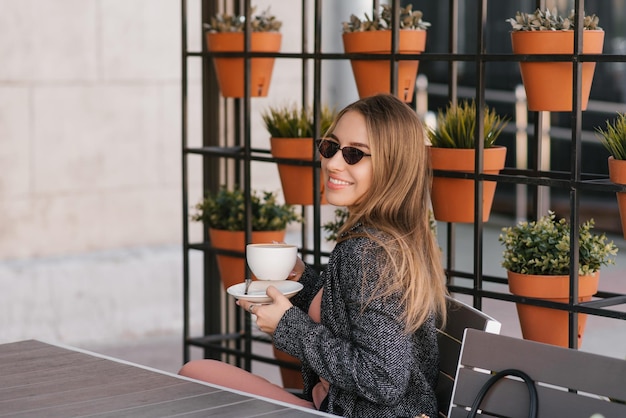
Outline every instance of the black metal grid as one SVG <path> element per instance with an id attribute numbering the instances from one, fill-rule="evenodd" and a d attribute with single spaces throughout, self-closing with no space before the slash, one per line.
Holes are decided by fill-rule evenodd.
<path id="1" fill-rule="evenodd" d="M 459 271 L 454 268 L 455 224 L 447 224 L 445 265 L 450 291 L 473 296 L 473 305 L 480 309 L 485 298 L 517 302 L 569 311 L 570 347 L 577 348 L 577 312 L 624 320 L 626 313 L 609 308 L 626 302 L 626 295 L 600 291 L 593 302 L 577 303 L 578 261 L 579 191 L 625 191 L 626 187 L 615 185 L 602 176 L 581 173 L 581 123 L 582 117 L 580 92 L 582 63 L 587 61 L 606 62 L 626 62 L 626 56 L 610 55 L 581 55 L 581 29 L 575 35 L 575 54 L 551 56 L 520 56 L 509 54 L 491 54 L 486 51 L 487 0 L 478 0 L 472 5 L 477 7 L 476 20 L 477 39 L 476 54 L 458 53 L 459 0 L 449 0 L 449 38 L 448 53 L 425 53 L 418 55 L 398 55 L 394 53 L 384 55 L 325 53 L 321 51 L 322 0 L 302 0 L 302 51 L 307 51 L 309 24 L 313 22 L 313 52 L 289 53 L 249 53 L 250 37 L 246 31 L 245 53 L 209 53 L 203 43 L 203 51 L 189 51 L 187 47 L 187 0 L 181 0 L 182 18 L 182 109 L 183 253 L 184 319 L 183 332 L 184 360 L 188 360 L 190 346 L 204 347 L 206 357 L 215 357 L 225 353 L 234 355 L 248 369 L 252 359 L 281 365 L 277 360 L 253 355 L 251 351 L 252 338 L 248 316 L 236 312 L 237 329 L 224 331 L 220 324 L 223 308 L 220 303 L 221 286 L 213 257 L 215 253 L 229 253 L 213 249 L 206 235 L 202 243 L 189 243 L 188 157 L 199 154 L 203 160 L 204 190 L 216 190 L 222 178 L 214 162 L 221 159 L 233 160 L 237 166 L 236 175 L 248 197 L 251 191 L 250 162 L 257 161 L 319 166 L 319 161 L 307 162 L 273 159 L 268 150 L 252 148 L 250 142 L 250 79 L 248 74 L 245 85 L 246 97 L 241 99 L 221 99 L 211 63 L 212 56 L 237 56 L 246 58 L 247 71 L 252 57 L 275 57 L 281 59 L 298 59 L 302 61 L 302 104 L 310 102 L 306 87 L 312 80 L 314 109 L 317 135 L 319 131 L 321 64 L 327 60 L 344 60 L 356 57 L 388 60 L 392 69 L 391 90 L 397 90 L 396 72 L 398 60 L 417 59 L 423 62 L 440 61 L 448 63 L 448 100 L 456 101 L 458 97 L 458 64 L 462 62 L 475 64 L 475 99 L 480 113 L 485 108 L 485 66 L 487 62 L 550 61 L 572 62 L 574 70 L 574 93 L 572 99 L 575 109 L 571 114 L 571 145 L 570 150 L 571 172 L 540 171 L 541 149 L 541 111 L 535 114 L 534 134 L 528 139 L 531 156 L 529 169 L 506 168 L 498 175 L 479 174 L 482 167 L 482 141 L 476 141 L 477 155 L 475 173 L 463 174 L 438 171 L 436 175 L 474 179 L 476 199 L 473 244 L 473 271 Z M 507 279 L 485 275 L 483 271 L 483 221 L 478 214 L 482 213 L 482 187 L 485 180 L 534 186 L 534 214 L 538 211 L 537 185 L 569 190 L 570 222 L 572 226 L 570 301 L 566 304 L 518 297 L 510 294 L 484 290 L 484 282 L 507 284 Z M 203 67 L 203 111 L 204 117 L 203 146 L 199 148 L 188 147 L 187 107 L 188 59 L 201 59 Z M 191 337 L 189 330 L 190 315 L 189 251 L 201 251 L 205 254 L 204 275 L 205 336 Z M 314 206 L 312 226 L 302 228 L 302 253 L 313 255 L 316 267 L 321 265 L 320 209 L 319 198 Z M 232 120 L 238 144 L 230 147 L 219 147 L 220 124 Z M 203 22 L 218 11 L 218 2 L 202 0 Z M 250 0 L 230 1 L 224 0 L 224 4 L 234 4 L 237 10 L 250 10 Z M 232 101 L 231 113 L 220 115 L 219 110 L 223 100 Z M 471 286 L 454 285 L 452 278 L 471 279 Z M 397 50 L 398 28 L 394 27 L 392 38 L 392 50 Z M 305 235 L 313 233 L 313 247 L 306 247 Z M 584 10 L 584 0 L 575 0 L 575 11 Z M 482 137 L 482 118 L 479 114 L 477 136 Z M 315 175 L 315 190 L 320 191 L 319 176 Z M 400 0 L 392 0 L 392 6 L 397 10 L 400 6 Z M 313 2 L 313 16 L 308 15 L 307 6 Z M 308 61 L 313 61 L 313 75 L 309 74 Z M 237 341 L 234 347 L 225 345 L 223 341 Z M 249 221 L 245 236 L 250 237 L 251 226 Z M 536 1 L 536 7 L 544 8 L 544 1 Z M 378 1 L 372 1 L 372 8 L 378 8 Z"/>

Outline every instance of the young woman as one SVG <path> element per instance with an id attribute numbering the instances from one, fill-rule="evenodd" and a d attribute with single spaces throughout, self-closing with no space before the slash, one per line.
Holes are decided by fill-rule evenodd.
<path id="1" fill-rule="evenodd" d="M 267 292 L 274 302 L 266 306 L 239 300 L 241 307 L 256 315 L 258 328 L 272 335 L 275 347 L 301 360 L 305 387 L 303 400 L 259 377 L 250 378 L 250 373 L 216 361 L 199 360 L 188 363 L 181 371 L 183 375 L 344 416 L 373 417 L 413 417 L 422 413 L 434 418 L 438 414 L 434 390 L 438 373 L 438 352 L 435 323 L 436 317 L 445 320 L 445 284 L 438 245 L 430 228 L 429 207 L 429 191 L 431 179 L 422 125 L 412 109 L 392 95 L 378 95 L 357 101 L 342 110 L 324 138 L 318 141 L 326 196 L 330 204 L 347 207 L 350 215 L 341 230 L 325 271 L 319 275 L 299 259 L 294 269 L 294 278 L 305 286 L 291 301 L 271 286 Z"/>

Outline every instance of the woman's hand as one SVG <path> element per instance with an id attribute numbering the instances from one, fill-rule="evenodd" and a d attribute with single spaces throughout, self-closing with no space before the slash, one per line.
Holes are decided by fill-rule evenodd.
<path id="1" fill-rule="evenodd" d="M 266 304 L 261 304 L 243 300 L 238 300 L 237 303 L 240 307 L 257 316 L 256 325 L 264 332 L 271 334 L 274 332 L 280 320 L 286 311 L 293 306 L 289 300 L 274 286 L 269 286 L 266 291 L 267 296 L 271 298 L 273 302 Z"/>

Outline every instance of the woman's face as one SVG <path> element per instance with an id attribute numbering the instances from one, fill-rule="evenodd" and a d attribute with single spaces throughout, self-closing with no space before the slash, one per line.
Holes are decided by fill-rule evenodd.
<path id="1" fill-rule="evenodd" d="M 354 205 L 363 197 L 370 187 L 372 182 L 372 165 L 370 157 L 364 156 L 360 161 L 353 165 L 346 164 L 340 149 L 332 158 L 321 158 L 321 165 L 325 183 L 325 193 L 327 201 L 332 205 L 350 207 Z M 371 154 L 367 132 L 365 119 L 359 112 L 349 111 L 339 119 L 334 130 L 326 139 L 338 143 L 340 147 L 353 147 L 362 151 L 366 154 Z"/>

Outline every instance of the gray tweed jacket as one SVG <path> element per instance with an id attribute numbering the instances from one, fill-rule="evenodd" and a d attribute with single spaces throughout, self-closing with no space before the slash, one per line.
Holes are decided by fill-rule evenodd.
<path id="1" fill-rule="evenodd" d="M 327 268 L 320 276 L 308 265 L 300 280 L 305 288 L 291 300 L 295 307 L 289 309 L 281 319 L 273 335 L 275 347 L 301 359 L 306 395 L 311 400 L 311 390 L 321 377 L 330 383 L 327 412 L 348 417 L 413 417 L 422 413 L 432 417 L 437 417 L 437 405 L 434 389 L 437 380 L 439 358 L 434 318 L 427 322 L 413 335 L 405 335 L 403 325 L 398 319 L 401 313 L 399 295 L 375 300 L 362 311 L 362 303 L 373 291 L 380 270 L 376 263 L 377 253 L 383 250 L 367 238 L 358 237 L 340 242 L 331 253 Z M 315 323 L 307 314 L 310 303 L 321 287 L 324 287 L 321 310 L 321 323 Z M 368 279 L 362 286 L 363 273 Z"/>

